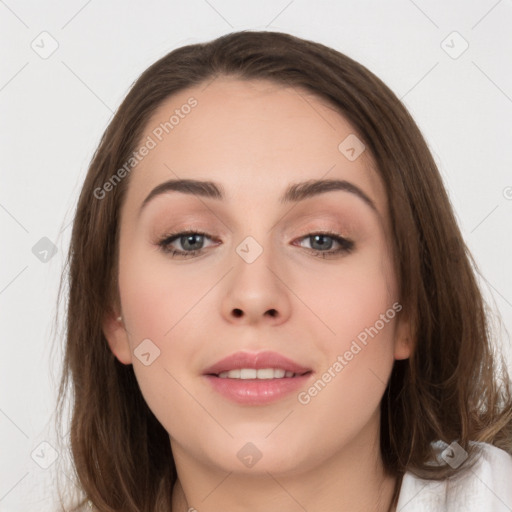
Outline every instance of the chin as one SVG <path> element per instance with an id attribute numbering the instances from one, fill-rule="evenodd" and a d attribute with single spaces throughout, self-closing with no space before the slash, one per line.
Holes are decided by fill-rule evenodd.
<path id="1" fill-rule="evenodd" d="M 304 455 L 304 449 L 298 445 L 296 451 L 289 446 L 276 444 L 262 438 L 260 443 L 257 438 L 253 441 L 230 440 L 228 444 L 224 443 L 218 453 L 209 453 L 203 452 L 202 456 L 207 455 L 211 463 L 226 472 L 232 472 L 247 475 L 268 476 L 268 472 L 274 475 L 281 474 L 290 474 L 297 473 L 297 466 L 304 470 L 305 461 L 301 462 Z"/>

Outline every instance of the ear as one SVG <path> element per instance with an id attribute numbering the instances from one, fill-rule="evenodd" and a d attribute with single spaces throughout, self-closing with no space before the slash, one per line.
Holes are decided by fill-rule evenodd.
<path id="1" fill-rule="evenodd" d="M 411 327 L 409 320 L 404 312 L 397 317 L 397 324 L 395 332 L 394 357 L 396 360 L 400 360 L 409 358 L 412 352 L 413 345 L 413 341 Z"/>
<path id="2" fill-rule="evenodd" d="M 123 364 L 127 365 L 132 363 L 132 354 L 129 342 L 127 330 L 124 325 L 124 321 L 120 318 L 117 311 L 110 311 L 105 315 L 102 326 L 102 329 L 111 350 L 118 360 Z"/>

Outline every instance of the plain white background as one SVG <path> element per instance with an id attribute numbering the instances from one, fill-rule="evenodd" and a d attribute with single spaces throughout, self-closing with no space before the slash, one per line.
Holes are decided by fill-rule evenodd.
<path id="1" fill-rule="evenodd" d="M 500 343 L 510 358 L 510 342 L 505 330 L 512 331 L 512 227 L 512 147 L 511 134 L 512 98 L 511 37 L 512 7 L 510 0 L 451 1 L 395 0 L 384 2 L 274 0 L 252 1 L 217 0 L 126 2 L 117 1 L 75 0 L 64 3 L 0 0 L 0 108 L 1 152 L 0 223 L 2 231 L 0 278 L 1 344 L 0 367 L 0 511 L 51 510 L 51 474 L 65 454 L 53 451 L 52 422 L 62 352 L 59 347 L 51 351 L 58 282 L 68 244 L 75 203 L 91 157 L 108 122 L 135 79 L 153 62 L 178 46 L 210 40 L 222 34 L 243 29 L 284 31 L 329 45 L 364 64 L 387 83 L 409 109 L 426 138 L 441 171 L 464 236 L 484 276 L 484 294 L 502 320 Z M 47 252 L 50 240 L 57 253 Z"/>

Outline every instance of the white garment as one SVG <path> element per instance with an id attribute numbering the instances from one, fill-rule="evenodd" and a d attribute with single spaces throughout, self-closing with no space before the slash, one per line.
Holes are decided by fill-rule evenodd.
<path id="1" fill-rule="evenodd" d="M 397 506 L 397 512 L 512 512 L 512 456 L 503 450 L 486 443 L 472 443 L 482 446 L 482 454 L 472 469 L 457 477 L 441 481 L 436 481 L 421 479 L 408 472 L 404 473 Z M 438 441 L 435 445 L 449 449 L 448 444 Z"/>

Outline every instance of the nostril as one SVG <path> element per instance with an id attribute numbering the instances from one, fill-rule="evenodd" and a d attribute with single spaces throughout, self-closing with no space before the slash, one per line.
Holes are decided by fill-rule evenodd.
<path id="1" fill-rule="evenodd" d="M 233 312 L 236 317 L 239 317 L 243 315 L 242 311 L 239 309 L 234 309 L 234 311 Z"/>

